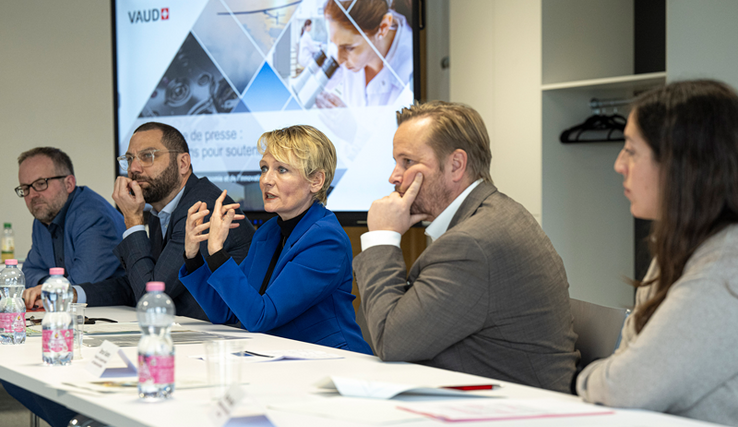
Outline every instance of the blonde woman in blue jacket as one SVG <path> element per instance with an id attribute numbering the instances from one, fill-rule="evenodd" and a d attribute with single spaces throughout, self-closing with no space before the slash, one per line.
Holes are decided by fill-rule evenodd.
<path id="1" fill-rule="evenodd" d="M 265 210 L 279 214 L 259 228 L 253 238 L 247 258 L 239 266 L 222 247 L 234 220 L 241 217 L 234 212 L 238 204 L 222 205 L 226 192 L 217 200 L 209 222 L 203 222 L 209 212 L 203 203 L 193 204 L 188 214 L 185 242 L 185 264 L 180 271 L 180 279 L 202 307 L 213 323 L 235 323 L 238 319 L 245 329 L 312 343 L 371 354 L 370 347 L 363 339 L 355 318 L 352 289 L 352 252 L 349 239 L 332 212 L 326 209 L 327 191 L 334 175 L 337 161 L 334 146 L 322 132 L 310 126 L 293 126 L 265 133 L 259 138 L 258 147 L 262 155 L 260 183 Z M 199 251 L 200 243 L 206 240 L 209 256 L 204 260 Z"/>

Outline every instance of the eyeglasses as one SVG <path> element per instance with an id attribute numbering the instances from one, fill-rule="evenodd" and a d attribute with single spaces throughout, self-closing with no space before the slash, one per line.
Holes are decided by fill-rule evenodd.
<path id="1" fill-rule="evenodd" d="M 180 151 L 172 150 L 165 150 L 154 149 L 150 150 L 144 150 L 134 155 L 128 154 L 122 156 L 116 157 L 122 170 L 126 171 L 130 166 L 135 159 L 138 159 L 143 167 L 153 166 L 156 157 L 156 153 L 180 153 Z"/>
<path id="2" fill-rule="evenodd" d="M 45 178 L 41 178 L 35 181 L 29 185 L 20 185 L 14 189 L 14 190 L 19 197 L 24 197 L 30 193 L 29 191 L 31 187 L 37 192 L 45 191 L 48 187 L 48 180 L 57 179 L 61 179 L 65 178 L 70 175 L 63 175 L 59 176 Z"/>

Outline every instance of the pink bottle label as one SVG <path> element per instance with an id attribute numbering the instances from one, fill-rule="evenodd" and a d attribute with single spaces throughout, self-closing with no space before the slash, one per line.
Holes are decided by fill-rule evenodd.
<path id="1" fill-rule="evenodd" d="M 24 313 L 0 313 L 0 330 L 7 333 L 16 332 L 25 332 L 25 326 Z"/>
<path id="2" fill-rule="evenodd" d="M 169 384 L 174 383 L 174 356 L 163 356 L 157 355 L 147 356 L 139 354 L 138 370 L 139 376 L 139 383 L 153 382 L 155 384 Z"/>
<path id="3" fill-rule="evenodd" d="M 51 352 L 61 353 L 62 352 L 73 352 L 73 329 L 61 329 L 59 330 L 42 330 L 42 350 L 44 353 Z"/>

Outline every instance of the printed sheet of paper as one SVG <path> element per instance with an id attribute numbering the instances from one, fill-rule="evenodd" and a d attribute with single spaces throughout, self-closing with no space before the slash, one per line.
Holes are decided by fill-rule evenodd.
<path id="1" fill-rule="evenodd" d="M 85 347 L 97 347 L 101 345 L 103 341 L 108 340 L 120 347 L 136 347 L 140 339 L 140 334 L 112 334 L 110 335 L 101 335 L 85 336 L 83 343 Z M 171 337 L 174 344 L 197 344 L 216 339 L 247 339 L 250 337 L 239 337 L 223 336 L 206 332 L 186 331 L 172 332 Z"/>
<path id="2" fill-rule="evenodd" d="M 316 350 L 281 350 L 277 351 L 259 351 L 258 354 L 246 352 L 242 354 L 245 357 L 250 357 L 261 358 L 263 362 L 282 360 L 316 360 L 337 359 L 341 359 L 344 357 L 338 355 Z"/>
<path id="3" fill-rule="evenodd" d="M 251 353 L 247 351 L 232 354 L 235 357 L 242 357 L 244 362 L 270 362 L 284 360 L 316 360 L 341 359 L 344 357 L 322 351 L 308 350 L 292 350 L 264 351 L 260 351 Z M 192 355 L 191 358 L 205 360 L 205 355 Z"/>
<path id="4" fill-rule="evenodd" d="M 83 391 L 94 394 L 130 393 L 137 394 L 138 390 L 137 387 L 138 383 L 137 379 L 111 380 L 106 380 L 98 379 L 100 380 L 71 382 L 63 382 L 61 386 L 54 386 L 60 389 L 76 392 Z M 207 383 L 200 379 L 186 378 L 181 378 L 177 377 L 175 380 L 175 390 L 181 390 L 210 387 Z"/>
<path id="5" fill-rule="evenodd" d="M 351 397 L 362 397 L 378 399 L 390 399 L 402 393 L 438 396 L 471 397 L 492 397 L 488 395 L 476 394 L 459 390 L 431 387 L 427 387 L 416 385 L 363 380 L 337 376 L 332 376 L 317 383 L 316 387 L 326 390 L 337 390 L 341 395 Z"/>
<path id="6" fill-rule="evenodd" d="M 99 321 L 93 325 L 84 325 L 84 331 L 85 335 L 102 335 L 125 334 L 140 334 L 141 330 L 138 322 L 130 322 L 108 323 Z M 192 332 L 176 323 L 172 327 L 171 332 Z M 42 332 L 42 324 L 30 326 L 26 328 L 38 332 Z"/>
<path id="7" fill-rule="evenodd" d="M 398 408 L 417 414 L 423 415 L 446 422 L 495 421 L 568 417 L 602 415 L 614 414 L 612 410 L 603 407 L 590 404 L 563 401 L 556 399 L 498 399 L 482 400 L 476 399 L 474 400 L 459 400 L 438 402 L 400 403 Z"/>
<path id="8" fill-rule="evenodd" d="M 141 330 L 138 322 L 130 322 L 108 323 L 99 322 L 93 325 L 84 325 L 84 333 L 87 335 L 97 335 L 120 334 L 140 334 Z M 173 332 L 190 331 L 177 323 L 172 325 L 171 331 Z"/>
<path id="9" fill-rule="evenodd" d="M 373 424 L 387 424 L 418 420 L 424 418 L 422 415 L 400 410 L 396 408 L 397 403 L 392 401 L 342 397 L 337 397 L 313 401 L 270 405 L 269 409 L 317 416 L 360 423 Z"/>

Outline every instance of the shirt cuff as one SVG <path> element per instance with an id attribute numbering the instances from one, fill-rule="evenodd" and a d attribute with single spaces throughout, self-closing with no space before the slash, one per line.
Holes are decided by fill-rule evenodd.
<path id="1" fill-rule="evenodd" d="M 362 251 L 366 250 L 374 246 L 383 245 L 392 245 L 400 248 L 401 234 L 397 232 L 388 230 L 377 230 L 368 232 L 361 235 L 361 241 Z"/>
<path id="2" fill-rule="evenodd" d="M 86 294 L 84 290 L 81 286 L 75 285 L 73 287 L 77 292 L 77 303 L 86 303 Z"/>
<path id="3" fill-rule="evenodd" d="M 122 239 L 124 239 L 131 234 L 138 231 L 145 231 L 145 226 L 143 225 L 135 225 L 124 232 L 122 236 Z"/>
<path id="4" fill-rule="evenodd" d="M 198 269 L 205 264 L 201 254 L 198 252 L 194 258 L 187 258 L 186 251 L 184 254 L 186 271 L 190 274 L 194 272 Z"/>
<path id="5" fill-rule="evenodd" d="M 214 272 L 221 266 L 231 258 L 228 252 L 224 248 L 219 251 L 207 257 L 205 261 L 206 261 L 211 272 Z"/>

